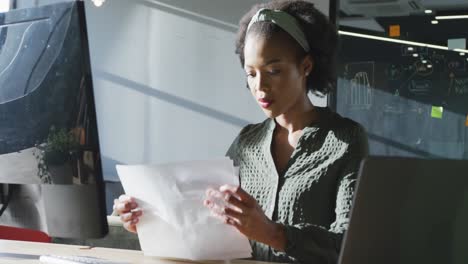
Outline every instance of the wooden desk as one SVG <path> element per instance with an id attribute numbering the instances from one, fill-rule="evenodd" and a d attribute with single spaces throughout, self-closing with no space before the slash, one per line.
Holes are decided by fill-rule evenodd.
<path id="1" fill-rule="evenodd" d="M 7 240 L 0 240 L 0 263 L 16 264 L 20 264 L 40 263 L 38 259 L 40 255 L 50 254 L 59 255 L 76 255 L 97 257 L 115 261 L 123 261 L 133 263 L 158 264 L 179 264 L 198 263 L 217 264 L 226 262 L 220 261 L 209 261 L 201 262 L 181 261 L 169 260 L 152 257 L 148 257 L 143 255 L 142 251 L 129 250 L 105 248 L 91 248 L 87 246 L 69 245 L 46 243 L 27 242 Z M 240 264 L 267 264 L 267 262 L 240 260 L 236 260 L 225 263 Z M 16 254 L 19 256 L 12 256 Z"/>

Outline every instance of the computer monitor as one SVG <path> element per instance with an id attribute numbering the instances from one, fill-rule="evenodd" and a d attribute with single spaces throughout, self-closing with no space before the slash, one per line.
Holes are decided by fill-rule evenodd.
<path id="1" fill-rule="evenodd" d="M 405 158 L 397 157 L 367 157 L 361 165 L 360 172 L 348 228 L 343 241 L 339 264 L 369 264 L 378 263 L 383 264 L 444 263 L 459 264 L 467 262 L 468 228 L 466 224 L 468 220 L 468 161 L 462 160 Z"/>
<path id="2" fill-rule="evenodd" d="M 20 1 L 31 6 L 24 8 L 20 6 L 10 6 L 11 10 L 0 14 L 0 180 L 1 188 L 0 197 L 1 209 L 0 224 L 41 230 L 53 237 L 76 238 L 92 238 L 104 236 L 107 232 L 104 191 L 97 124 L 92 84 L 84 6 L 82 1 L 71 1 L 57 2 L 49 5 L 37 6 L 37 1 Z"/>

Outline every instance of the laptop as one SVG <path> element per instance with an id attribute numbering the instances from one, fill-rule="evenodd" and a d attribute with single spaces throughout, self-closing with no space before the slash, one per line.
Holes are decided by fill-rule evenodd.
<path id="1" fill-rule="evenodd" d="M 391 264 L 415 264 L 420 263 L 455 264 L 468 263 L 468 161 L 456 160 L 427 160 L 411 158 L 379 157 L 370 157 L 362 161 L 348 229 L 344 237 L 339 260 L 339 264 Z"/>

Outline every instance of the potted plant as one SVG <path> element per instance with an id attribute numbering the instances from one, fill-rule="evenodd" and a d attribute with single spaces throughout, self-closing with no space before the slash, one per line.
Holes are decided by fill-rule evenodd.
<path id="1" fill-rule="evenodd" d="M 76 135 L 71 132 L 67 132 L 64 128 L 58 129 L 52 126 L 49 131 L 47 139 L 45 143 L 36 146 L 40 151 L 40 153 L 35 155 L 38 160 L 38 175 L 43 183 L 64 184 L 72 184 L 73 182 L 74 161 L 76 161 L 80 145 Z"/>

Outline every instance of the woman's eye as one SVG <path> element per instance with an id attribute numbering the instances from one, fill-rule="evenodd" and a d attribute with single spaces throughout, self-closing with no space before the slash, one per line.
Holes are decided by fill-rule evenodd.
<path id="1" fill-rule="evenodd" d="M 280 73 L 280 70 L 272 69 L 274 70 L 270 70 L 267 72 L 271 75 L 275 75 Z"/>
<path id="2" fill-rule="evenodd" d="M 253 77 L 254 77 L 254 74 L 252 73 L 246 73 L 246 75 L 248 78 Z"/>

